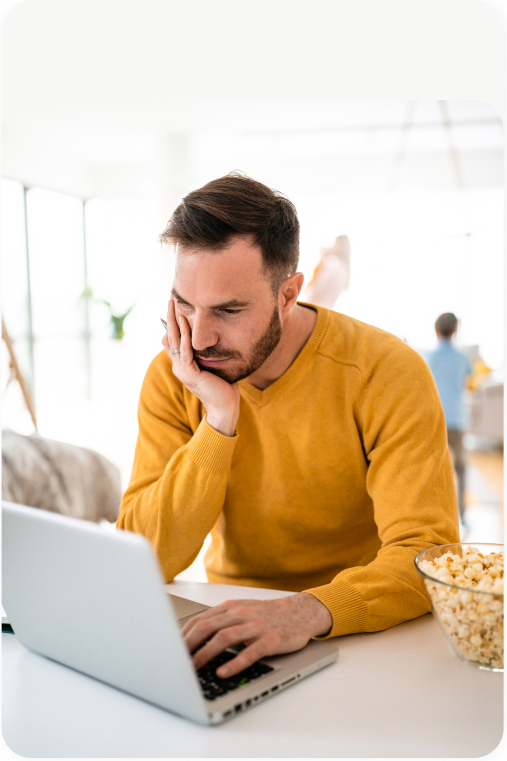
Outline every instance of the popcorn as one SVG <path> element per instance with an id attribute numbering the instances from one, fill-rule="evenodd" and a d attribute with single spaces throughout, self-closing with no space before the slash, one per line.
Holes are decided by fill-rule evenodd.
<path id="1" fill-rule="evenodd" d="M 493 668 L 503 668 L 503 570 L 504 561 L 503 552 L 492 552 L 485 556 L 476 548 L 468 546 L 462 556 L 449 552 L 431 560 L 419 560 L 419 569 L 436 581 L 424 578 L 426 586 L 436 612 L 445 630 L 450 637 L 457 651 L 465 660 Z"/>

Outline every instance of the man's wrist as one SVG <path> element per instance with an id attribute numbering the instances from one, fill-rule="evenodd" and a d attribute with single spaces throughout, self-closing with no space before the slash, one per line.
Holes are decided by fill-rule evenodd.
<path id="1" fill-rule="evenodd" d="M 206 422 L 218 432 L 225 436 L 231 437 L 235 436 L 237 421 L 240 414 L 235 412 L 231 414 L 211 411 L 206 413 Z"/>
<path id="2" fill-rule="evenodd" d="M 299 595 L 309 614 L 309 628 L 311 637 L 321 636 L 325 636 L 331 631 L 333 624 L 332 615 L 326 606 L 320 600 L 309 593 L 304 592 Z"/>

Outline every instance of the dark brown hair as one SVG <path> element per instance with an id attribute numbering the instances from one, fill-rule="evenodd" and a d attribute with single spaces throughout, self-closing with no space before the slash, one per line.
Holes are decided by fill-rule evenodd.
<path id="1" fill-rule="evenodd" d="M 287 276 L 296 272 L 299 259 L 299 223 L 294 205 L 280 193 L 238 172 L 232 172 L 225 176 L 210 182 L 201 188 L 188 194 L 174 212 L 160 238 L 161 242 L 190 248 L 217 251 L 227 247 L 237 236 L 251 236 L 254 243 L 260 248 L 266 273 L 271 281 L 273 292 L 277 294 L 280 285 Z"/>
<path id="2" fill-rule="evenodd" d="M 453 313 L 442 313 L 437 319 L 435 323 L 435 330 L 441 335 L 446 338 L 450 338 L 457 329 L 458 321 L 456 317 Z"/>

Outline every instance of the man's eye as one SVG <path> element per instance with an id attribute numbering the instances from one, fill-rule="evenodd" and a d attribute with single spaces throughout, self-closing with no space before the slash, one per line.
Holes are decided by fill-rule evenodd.
<path id="1" fill-rule="evenodd" d="M 233 315 L 236 314 L 240 314 L 241 310 L 227 309 L 225 309 L 221 310 L 227 314 Z"/>

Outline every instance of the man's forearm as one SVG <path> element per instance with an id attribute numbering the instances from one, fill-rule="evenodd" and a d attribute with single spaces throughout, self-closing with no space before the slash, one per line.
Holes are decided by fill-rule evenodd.
<path id="1" fill-rule="evenodd" d="M 137 449 L 132 481 L 123 498 L 117 527 L 145 535 L 153 545 L 167 581 L 171 580 L 191 563 L 199 551 L 205 538 L 215 523 L 222 509 L 226 491 L 231 458 L 235 447 L 236 439 L 222 436 L 203 420 L 197 431 L 187 444 L 181 447 L 172 455 L 164 470 L 154 473 L 152 482 L 146 480 L 153 466 L 145 456 L 143 447 Z"/>

